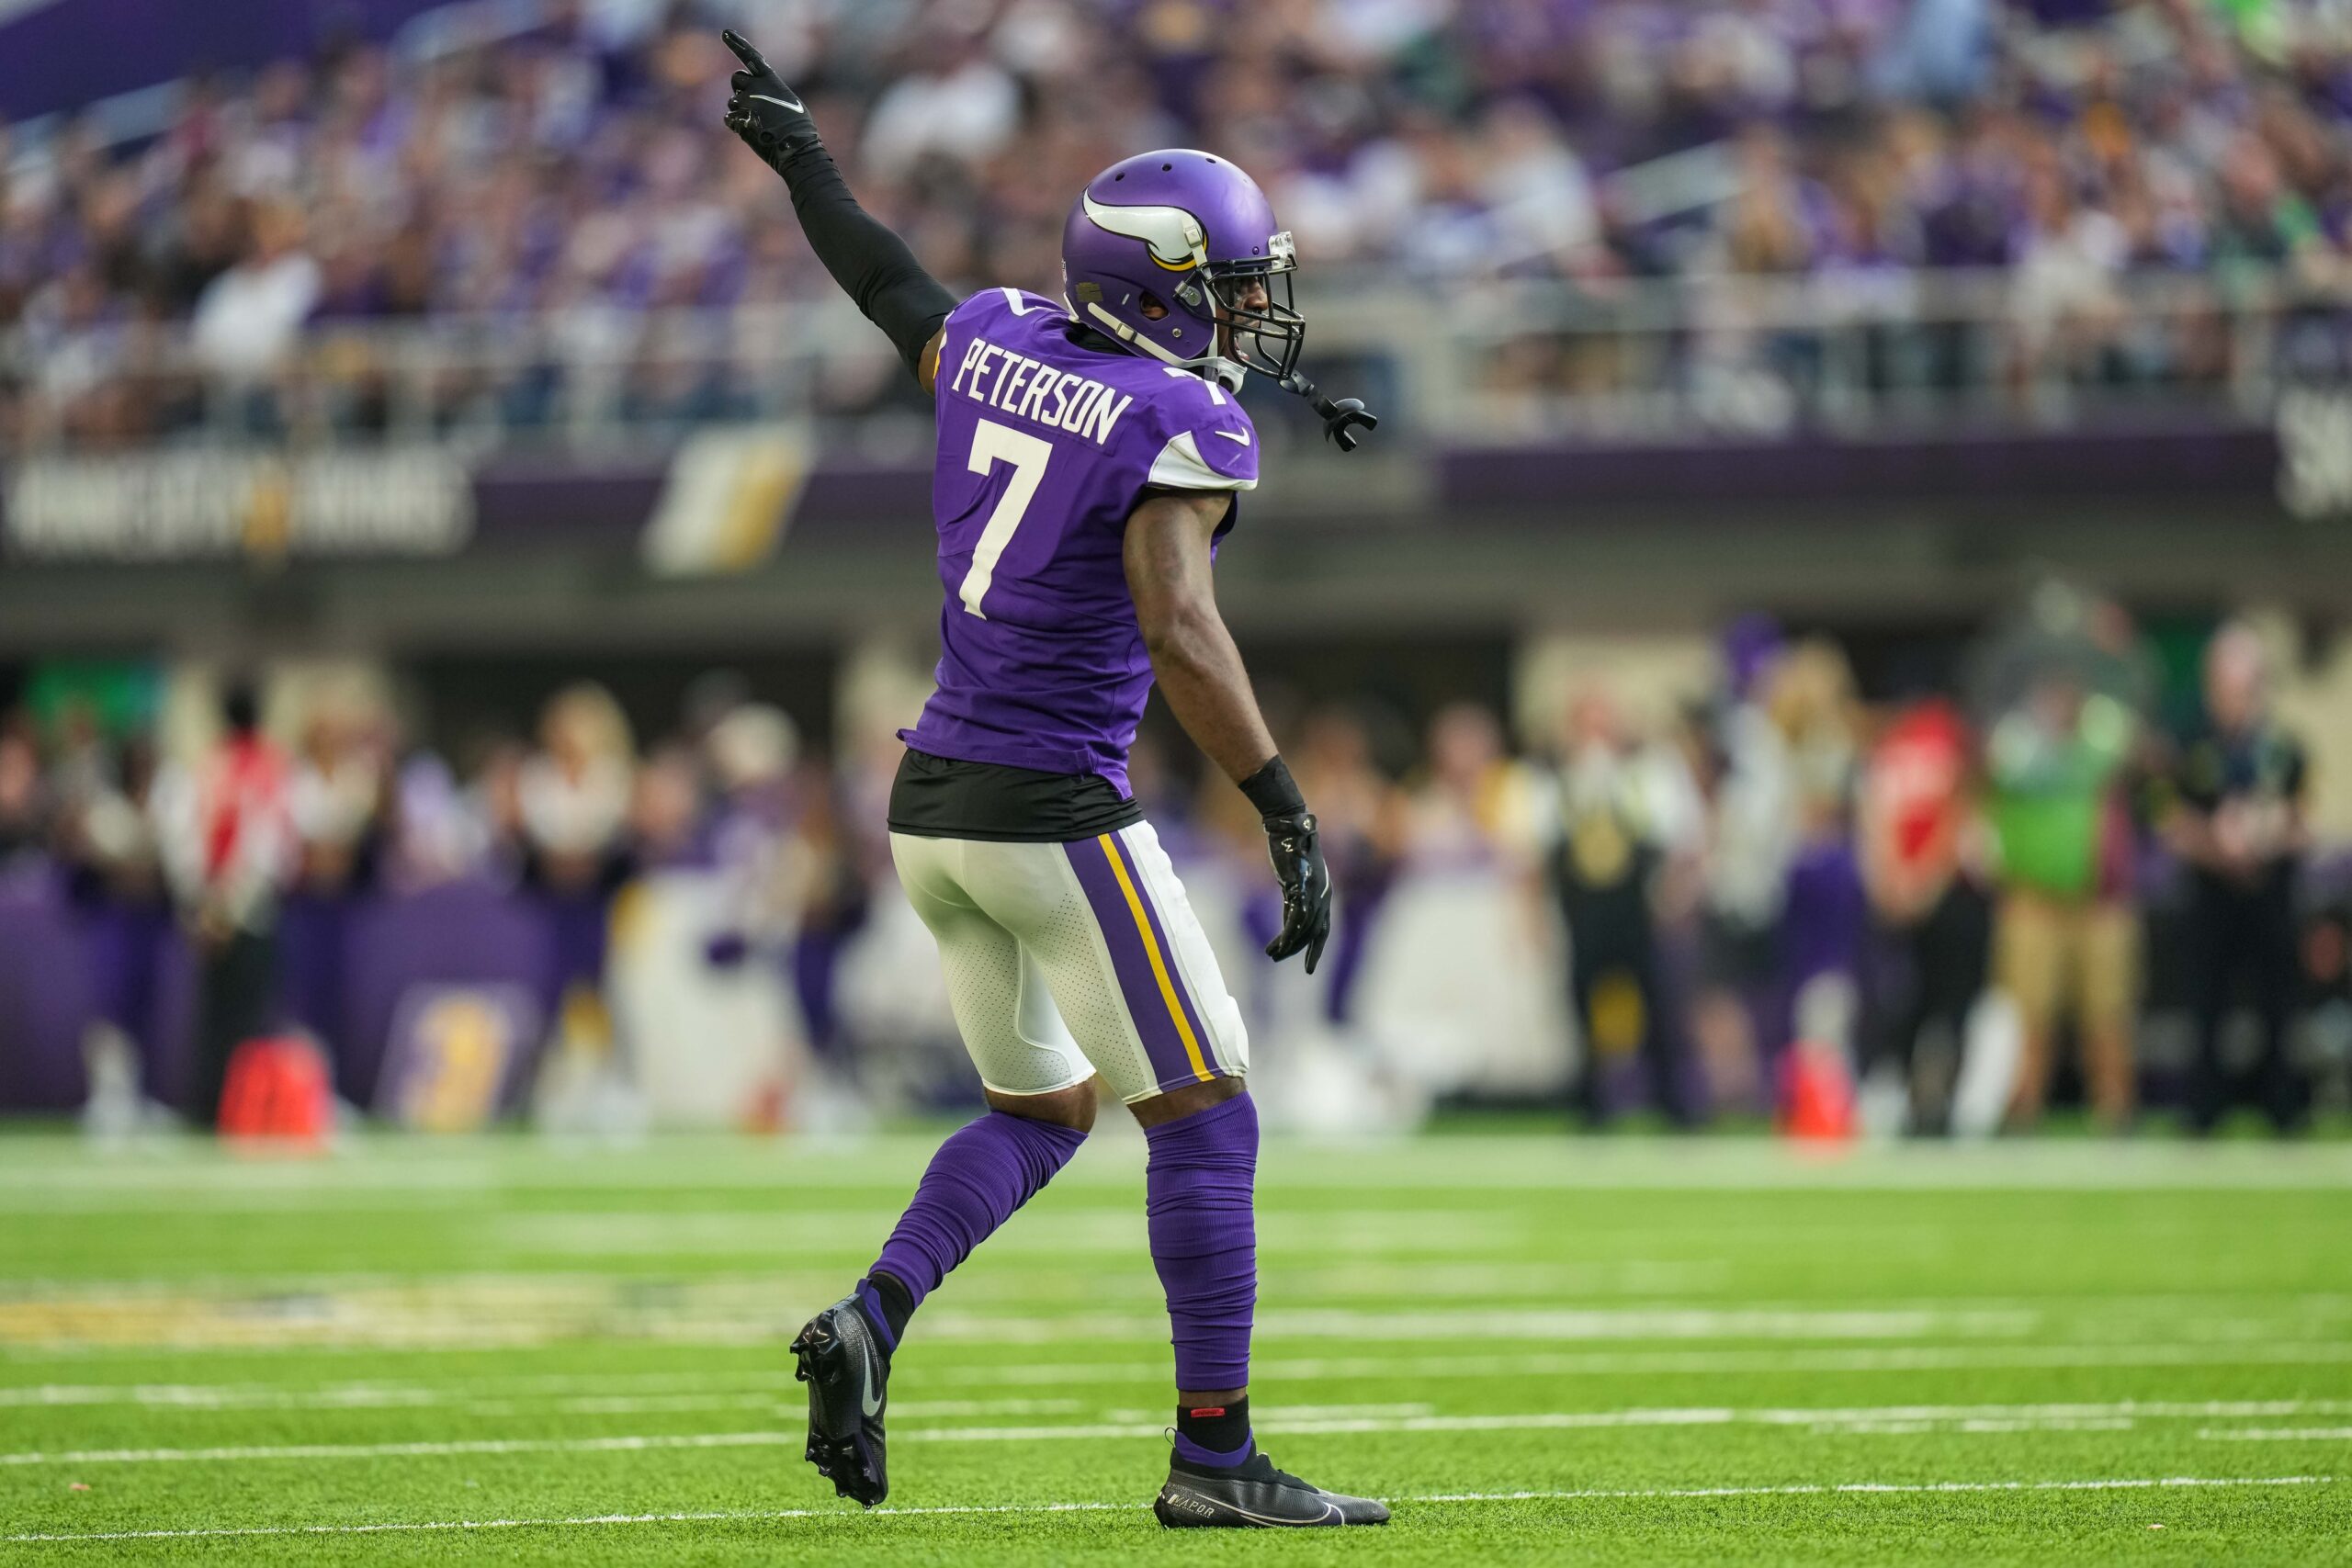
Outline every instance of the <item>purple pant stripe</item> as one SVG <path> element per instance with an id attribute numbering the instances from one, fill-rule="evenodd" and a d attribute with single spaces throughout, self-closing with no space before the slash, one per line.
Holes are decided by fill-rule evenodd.
<path id="1" fill-rule="evenodd" d="M 1164 1088 L 1195 1080 L 1182 1041 L 1162 995 L 1144 945 L 1144 940 L 1101 840 L 1090 839 L 1063 845 L 1111 955 L 1116 979 L 1140 1037 L 1156 1082 Z"/>
<path id="2" fill-rule="evenodd" d="M 1216 1058 L 1212 1040 L 1178 964 L 1177 954 L 1151 889 L 1142 873 L 1138 857 L 1122 836 L 1111 835 L 1112 850 L 1121 857 L 1146 911 L 1147 918 L 1193 1038 L 1198 1045 L 1204 1065 L 1214 1074 L 1223 1072 Z"/>

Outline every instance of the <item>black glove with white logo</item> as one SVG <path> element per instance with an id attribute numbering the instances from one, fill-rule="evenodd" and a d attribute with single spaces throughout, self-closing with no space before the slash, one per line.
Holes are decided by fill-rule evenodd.
<path id="1" fill-rule="evenodd" d="M 791 159 L 823 144 L 798 93 L 785 84 L 752 44 L 733 30 L 724 31 L 722 39 L 744 67 L 730 76 L 731 91 L 724 123 L 781 175 Z"/>
<path id="2" fill-rule="evenodd" d="M 1239 785 L 1259 808 L 1269 842 L 1270 858 L 1283 891 L 1282 928 L 1264 952 L 1277 962 L 1304 951 L 1306 972 L 1313 974 L 1330 932 L 1331 880 L 1320 848 L 1317 825 L 1283 760 L 1276 756 Z"/>
<path id="3" fill-rule="evenodd" d="M 960 298 L 930 276 L 899 237 L 867 215 L 853 196 L 796 91 L 786 85 L 750 42 L 730 29 L 722 39 L 745 67 L 733 74 L 725 123 L 787 184 L 796 213 L 815 254 L 857 307 L 887 334 L 911 373 L 922 380 L 926 352 Z"/>

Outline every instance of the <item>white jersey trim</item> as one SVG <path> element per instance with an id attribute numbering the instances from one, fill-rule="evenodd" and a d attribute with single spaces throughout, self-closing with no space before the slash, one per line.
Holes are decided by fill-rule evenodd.
<path id="1" fill-rule="evenodd" d="M 1170 440 L 1153 463 L 1147 482 L 1153 487 L 1177 490 L 1241 491 L 1254 490 L 1258 481 L 1255 478 L 1239 478 L 1220 473 L 1204 461 L 1192 432 L 1181 432 Z"/>

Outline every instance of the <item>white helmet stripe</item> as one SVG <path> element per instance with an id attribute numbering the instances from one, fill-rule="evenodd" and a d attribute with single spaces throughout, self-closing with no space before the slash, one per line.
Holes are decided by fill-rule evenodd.
<path id="1" fill-rule="evenodd" d="M 1103 231 L 1145 242 L 1157 264 L 1177 271 L 1206 264 L 1205 235 L 1201 224 L 1188 210 L 1168 205 L 1111 206 L 1095 201 L 1091 195 L 1082 193 L 1083 208 L 1090 220 Z"/>

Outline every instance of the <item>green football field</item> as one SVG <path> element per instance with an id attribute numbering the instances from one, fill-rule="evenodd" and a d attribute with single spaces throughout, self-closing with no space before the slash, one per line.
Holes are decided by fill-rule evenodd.
<path id="1" fill-rule="evenodd" d="M 179 1144 L 100 1154 L 60 1135 L 0 1138 L 0 1559 L 14 1562 L 1012 1562 L 1038 1561 L 2348 1562 L 2352 1550 L 2352 1145 L 2018 1144 L 1807 1158 L 1758 1141 L 1643 1142 L 1462 1132 L 1384 1145 L 1269 1145 L 1261 1175 L 1261 1306 L 1253 1394 L 1261 1443 L 1286 1469 L 1395 1502 L 1392 1527 L 1299 1536 L 1164 1535 L 1145 1507 L 1165 1469 L 1170 1357 L 1143 1228 L 1140 1138 L 1099 1134 L 1077 1163 L 924 1307 L 894 1369 L 890 1503 L 869 1515 L 836 1500 L 799 1459 L 803 1410 L 785 1343 L 870 1259 L 930 1151 L 928 1137 L 855 1144 L 662 1140 L 615 1151 L 522 1139 L 361 1141 L 322 1159 L 241 1159 Z"/>

